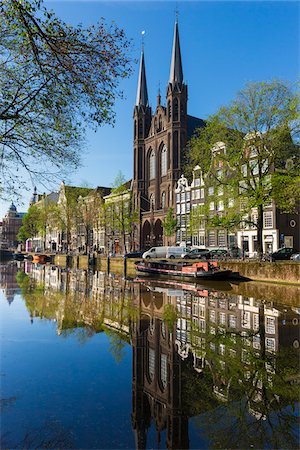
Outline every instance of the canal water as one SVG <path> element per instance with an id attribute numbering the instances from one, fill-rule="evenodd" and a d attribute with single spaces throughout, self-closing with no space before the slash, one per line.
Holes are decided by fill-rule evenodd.
<path id="1" fill-rule="evenodd" d="M 218 282 L 202 285 L 147 279 L 125 279 L 116 275 L 15 262 L 0 265 L 1 361 L 1 448 L 143 449 L 165 448 L 176 449 L 293 449 L 299 446 L 299 288 L 251 283 L 237 284 Z"/>

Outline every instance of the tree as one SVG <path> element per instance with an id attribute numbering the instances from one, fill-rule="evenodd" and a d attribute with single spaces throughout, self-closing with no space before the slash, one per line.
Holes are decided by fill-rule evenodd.
<path id="1" fill-rule="evenodd" d="M 41 213 L 39 209 L 34 205 L 29 207 L 28 211 L 24 216 L 22 220 L 22 225 L 19 230 L 17 237 L 18 241 L 23 242 L 24 242 L 28 239 L 33 237 L 37 235 L 39 230 L 39 224 Z"/>
<path id="2" fill-rule="evenodd" d="M 28 239 L 37 236 L 41 237 L 43 240 L 43 245 L 45 250 L 46 246 L 46 235 L 49 228 L 53 227 L 57 220 L 58 214 L 57 209 L 57 205 L 53 201 L 49 201 L 45 196 L 39 203 L 31 206 L 28 211 L 25 215 L 22 221 L 22 225 L 18 233 L 17 237 L 20 242 L 24 242 Z"/>
<path id="3" fill-rule="evenodd" d="M 299 176 L 299 146 L 294 142 L 298 138 L 299 128 L 299 100 L 294 90 L 278 80 L 269 83 L 263 82 L 248 84 L 245 89 L 239 92 L 235 100 L 228 107 L 223 107 L 207 121 L 205 128 L 199 129 L 190 142 L 189 164 L 195 165 L 199 164 L 203 171 L 210 176 L 210 183 L 216 187 L 224 187 L 225 207 L 230 208 L 236 225 L 238 214 L 240 223 L 245 222 L 250 223 L 257 228 L 258 253 L 262 254 L 263 210 L 273 199 L 282 212 L 292 212 L 296 210 L 300 191 Z M 254 207 L 256 209 L 254 221 L 253 216 Z M 283 187 L 285 191 L 283 196 Z"/>
<path id="4" fill-rule="evenodd" d="M 136 224 L 138 220 L 138 212 L 133 209 L 131 196 L 130 183 L 125 181 L 125 177 L 120 171 L 114 181 L 112 190 L 110 196 L 106 201 L 105 207 L 106 213 L 106 225 L 107 233 L 110 234 L 110 240 L 117 236 L 121 236 L 124 252 L 127 253 L 127 244 L 129 240 L 130 247 L 132 246 L 134 229 L 134 224 Z"/>
<path id="5" fill-rule="evenodd" d="M 168 238 L 173 236 L 176 231 L 177 227 L 177 222 L 175 217 L 174 216 L 174 210 L 173 208 L 169 208 L 167 214 L 165 218 L 162 222 L 163 232 L 165 237 L 166 236 Z M 169 241 L 168 239 L 168 243 L 169 245 Z"/>
<path id="6" fill-rule="evenodd" d="M 82 149 L 85 126 L 96 127 L 101 124 L 114 122 L 113 106 L 116 99 L 122 95 L 118 87 L 120 79 L 128 77 L 131 71 L 131 60 L 129 54 L 130 43 L 125 36 L 124 31 L 115 24 L 106 25 L 103 18 L 98 24 L 85 29 L 82 25 L 72 26 L 64 22 L 43 6 L 41 0 L 0 0 L 0 21 L 0 118 L 1 176 L 0 195 L 4 196 L 7 192 L 17 194 L 21 186 L 25 186 L 24 171 L 47 182 L 56 174 L 61 176 L 61 172 L 65 166 L 69 174 L 70 169 L 78 166 L 80 153 Z"/>

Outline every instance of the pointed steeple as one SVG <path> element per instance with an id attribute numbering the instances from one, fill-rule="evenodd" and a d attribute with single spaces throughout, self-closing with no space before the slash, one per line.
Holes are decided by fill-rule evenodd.
<path id="1" fill-rule="evenodd" d="M 182 84 L 183 82 L 183 74 L 181 57 L 180 46 L 179 38 L 178 21 L 176 17 L 176 20 L 174 30 L 174 36 L 173 43 L 172 56 L 169 82 L 173 85 L 176 83 Z"/>
<path id="2" fill-rule="evenodd" d="M 145 64 L 144 59 L 144 52 L 142 48 L 140 63 L 140 68 L 139 73 L 138 84 L 136 102 L 136 106 L 142 106 L 147 107 L 149 106 L 148 101 L 147 85 L 146 80 Z"/>

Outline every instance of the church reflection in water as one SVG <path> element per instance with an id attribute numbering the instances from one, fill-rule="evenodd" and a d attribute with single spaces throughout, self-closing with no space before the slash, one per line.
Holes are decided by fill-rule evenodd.
<path id="1" fill-rule="evenodd" d="M 299 308 L 288 306 L 279 299 L 256 298 L 239 294 L 239 287 L 224 283 L 213 286 L 181 285 L 174 283 L 145 280 L 131 281 L 102 273 L 27 264 L 17 276 L 31 318 L 42 317 L 56 321 L 58 335 L 79 327 L 84 327 L 95 333 L 110 329 L 132 345 L 132 423 L 137 449 L 147 449 L 147 434 L 150 427 L 154 425 L 158 448 L 163 435 L 165 440 L 162 444 L 171 449 L 186 449 L 190 447 L 189 419 L 193 417 L 202 432 L 214 448 L 248 447 L 261 448 L 267 443 L 275 448 L 280 448 L 283 439 L 287 448 L 296 448 L 297 437 L 297 420 L 293 410 L 298 398 L 299 370 Z"/>

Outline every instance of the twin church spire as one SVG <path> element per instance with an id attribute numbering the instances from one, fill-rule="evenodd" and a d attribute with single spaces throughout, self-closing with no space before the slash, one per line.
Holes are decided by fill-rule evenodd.
<path id="1" fill-rule="evenodd" d="M 176 83 L 180 85 L 183 83 L 183 75 L 181 55 L 180 46 L 178 24 L 177 18 L 176 20 L 174 30 L 174 34 L 173 43 L 169 82 L 173 87 Z M 147 88 L 145 67 L 144 54 L 144 49 L 142 49 L 140 63 L 140 68 L 139 73 L 137 93 L 136 102 L 136 106 L 149 107 L 148 99 L 148 95 Z"/>

